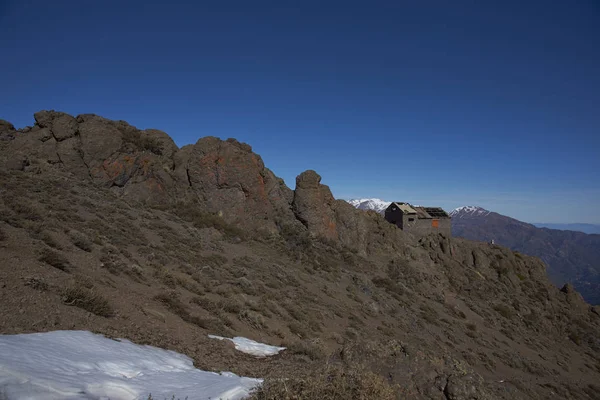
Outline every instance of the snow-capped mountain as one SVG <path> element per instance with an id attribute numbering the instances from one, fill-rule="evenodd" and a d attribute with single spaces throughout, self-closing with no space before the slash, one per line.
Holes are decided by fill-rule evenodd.
<path id="1" fill-rule="evenodd" d="M 462 206 L 451 211 L 449 214 L 453 219 L 457 218 L 472 217 L 480 216 L 484 217 L 490 214 L 490 211 L 480 207 L 476 206 Z"/>
<path id="2" fill-rule="evenodd" d="M 386 208 L 392 203 L 390 202 L 375 198 L 371 198 L 369 199 L 355 199 L 347 200 L 347 202 L 358 209 L 365 210 L 372 210 L 382 214 L 384 213 Z"/>

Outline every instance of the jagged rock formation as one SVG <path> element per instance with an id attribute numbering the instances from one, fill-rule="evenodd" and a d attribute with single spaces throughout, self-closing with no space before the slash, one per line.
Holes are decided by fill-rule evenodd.
<path id="1" fill-rule="evenodd" d="M 290 379 L 326 364 L 364 367 L 383 376 L 401 398 L 444 399 L 598 398 L 600 375 L 600 311 L 586 303 L 570 285 L 558 290 L 547 280 L 543 262 L 500 246 L 432 235 L 418 239 L 406 234 L 374 212 L 362 212 L 335 198 L 314 170 L 299 174 L 295 191 L 289 190 L 263 163 L 247 144 L 209 137 L 179 149 L 163 131 L 137 129 L 122 121 L 112 121 L 93 115 L 70 116 L 55 112 L 36 113 L 36 126 L 17 130 L 9 123 L 0 122 L 0 278 L 0 334 L 62 329 L 86 329 L 188 353 L 202 369 L 230 370 L 243 375 Z M 222 343 L 209 340 L 206 334 L 240 335 L 289 348 L 280 356 L 266 362 L 243 357 Z M 231 225 L 248 233 L 239 237 Z"/>
<path id="2" fill-rule="evenodd" d="M 127 198 L 152 204 L 179 201 L 195 201 L 208 211 L 222 214 L 224 219 L 247 227 L 260 225 L 273 231 L 276 219 L 294 219 L 290 206 L 293 196 L 292 191 L 265 166 L 260 156 L 253 153 L 251 147 L 234 139 L 225 141 L 212 137 L 201 138 L 196 144 L 179 149 L 166 133 L 155 129 L 139 130 L 123 121 L 112 121 L 92 114 L 80 115 L 75 118 L 64 113 L 52 111 L 41 111 L 35 114 L 36 126 L 22 130 L 20 134 L 9 137 L 8 151 L 11 155 L 6 162 L 7 168 L 21 170 L 35 160 L 38 167 L 58 165 L 79 178 L 90 179 L 96 184 L 106 187 Z M 2 130 L 11 132 L 15 129 L 10 124 L 2 124 Z"/>
<path id="3" fill-rule="evenodd" d="M 74 117 L 64 113 L 52 111 L 41 111 L 35 114 L 36 126 L 21 130 L 19 134 L 11 136 L 7 150 L 10 155 L 5 165 L 10 169 L 24 170 L 34 160 L 37 168 L 44 168 L 50 165 L 57 165 L 81 179 L 91 179 L 94 183 L 107 188 L 126 198 L 151 204 L 179 202 L 183 201 L 196 203 L 206 211 L 221 215 L 224 220 L 248 229 L 262 229 L 272 233 L 283 224 L 297 225 L 299 220 L 312 234 L 356 248 L 364 254 L 369 248 L 368 232 L 375 229 L 373 217 L 360 214 L 344 201 L 334 199 L 329 188 L 320 183 L 321 178 L 315 171 L 307 171 L 298 176 L 296 190 L 292 191 L 265 166 L 260 156 L 252 152 L 251 147 L 234 139 L 223 141 L 214 137 L 203 137 L 194 144 L 179 149 L 166 133 L 155 129 L 139 130 L 123 121 L 113 121 L 91 114 Z M 14 128 L 6 122 L 3 129 L 13 132 Z M 388 228 L 389 236 L 399 234 Z"/>

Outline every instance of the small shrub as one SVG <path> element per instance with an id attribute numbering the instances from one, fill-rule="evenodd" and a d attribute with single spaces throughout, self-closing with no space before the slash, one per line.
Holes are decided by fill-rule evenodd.
<path id="1" fill-rule="evenodd" d="M 62 247 L 55 239 L 51 233 L 47 231 L 43 231 L 40 235 L 40 239 L 47 245 L 53 248 L 60 250 L 62 249 Z"/>
<path id="2" fill-rule="evenodd" d="M 99 294 L 89 289 L 79 286 L 72 286 L 63 290 L 62 295 L 63 302 L 68 305 L 72 305 L 83 309 L 99 316 L 108 317 L 112 316 L 114 314 L 113 309 L 109 302 Z"/>
<path id="3" fill-rule="evenodd" d="M 158 155 L 162 155 L 162 146 L 160 142 L 157 138 L 147 137 L 143 137 L 140 141 L 140 147 L 153 153 Z"/>
<path id="4" fill-rule="evenodd" d="M 188 203 L 189 204 L 179 203 L 174 210 L 175 214 L 181 218 L 190 222 L 197 228 L 214 228 L 220 231 L 227 236 L 231 238 L 236 238 L 244 239 L 246 235 L 243 230 L 233 225 L 226 222 L 224 218 L 216 214 L 204 212 L 199 210 L 198 204 Z"/>
<path id="5" fill-rule="evenodd" d="M 238 301 L 234 299 L 227 299 L 223 301 L 220 303 L 221 307 L 225 312 L 237 314 L 241 312 L 242 310 L 243 305 Z"/>
<path id="6" fill-rule="evenodd" d="M 496 311 L 505 318 L 510 319 L 512 318 L 513 314 L 512 310 L 507 306 L 503 304 L 500 304 L 493 307 L 495 311 Z"/>
<path id="7" fill-rule="evenodd" d="M 191 302 L 196 304 L 208 311 L 213 313 L 217 312 L 219 307 L 217 303 L 204 296 L 196 296 L 191 299 Z"/>
<path id="8" fill-rule="evenodd" d="M 107 248 L 102 249 L 105 253 L 100 257 L 101 267 L 107 269 L 111 274 L 115 275 L 119 275 L 124 268 L 124 264 L 119 260 L 117 255 L 113 253 L 108 252 Z"/>
<path id="9" fill-rule="evenodd" d="M 42 278 L 34 277 L 30 277 L 25 280 L 25 286 L 28 286 L 36 290 L 43 291 L 44 291 L 48 290 L 49 286 Z"/>
<path id="10" fill-rule="evenodd" d="M 394 337 L 396 334 L 395 330 L 392 328 L 388 326 L 379 325 L 378 327 L 377 325 L 377 330 L 379 331 L 383 334 L 390 337 Z"/>
<path id="11" fill-rule="evenodd" d="M 162 146 L 159 140 L 156 138 L 146 136 L 142 136 L 142 132 L 138 130 L 132 129 L 124 129 L 122 138 L 124 142 L 133 144 L 133 145 L 142 150 L 147 150 L 153 153 L 158 155 L 162 155 Z"/>
<path id="12" fill-rule="evenodd" d="M 69 235 L 72 242 L 75 246 L 87 252 L 91 252 L 93 248 L 91 240 L 86 236 L 83 234 L 79 232 L 71 232 Z"/>
<path id="13" fill-rule="evenodd" d="M 189 319 L 189 313 L 185 305 L 181 302 L 176 293 L 172 292 L 173 293 L 162 293 L 155 296 L 155 299 L 163 304 L 171 311 L 185 320 Z"/>
<path id="14" fill-rule="evenodd" d="M 184 321 L 195 325 L 204 329 L 208 329 L 214 325 L 213 321 L 209 319 L 202 318 L 190 314 L 186 306 L 180 300 L 176 293 L 172 292 L 173 293 L 162 293 L 154 297 L 156 301 L 157 300 L 164 304 L 169 310 L 178 316 Z"/>
<path id="15" fill-rule="evenodd" d="M 14 203 L 10 205 L 14 212 L 15 212 L 21 217 L 28 220 L 35 221 L 39 221 L 43 219 L 38 209 L 34 206 L 26 202 L 19 201 Z"/>
<path id="16" fill-rule="evenodd" d="M 381 376 L 361 368 L 343 368 L 339 366 L 328 365 L 306 376 L 297 376 L 287 379 L 268 379 L 260 386 L 253 390 L 250 400 L 327 400 L 348 399 L 365 400 L 369 399 L 386 400 L 393 400 L 397 399 L 395 387 L 391 385 Z"/>
<path id="17" fill-rule="evenodd" d="M 376 287 L 383 288 L 390 293 L 393 297 L 397 298 L 405 294 L 405 290 L 401 286 L 394 282 L 389 278 L 376 277 L 371 280 Z"/>
<path id="18" fill-rule="evenodd" d="M 64 256 L 53 250 L 49 249 L 44 249 L 39 259 L 39 260 L 48 264 L 60 270 L 64 271 L 68 271 L 71 267 L 70 263 Z"/>
<path id="19" fill-rule="evenodd" d="M 304 338 L 308 336 L 308 330 L 307 330 L 305 325 L 301 323 L 295 321 L 288 324 L 288 327 L 291 333 L 300 337 L 300 338 Z"/>
<path id="20" fill-rule="evenodd" d="M 163 282 L 166 286 L 170 288 L 174 288 L 178 285 L 178 281 L 170 271 L 165 268 L 160 268 L 162 269 L 157 270 L 155 276 Z"/>
<path id="21" fill-rule="evenodd" d="M 313 247 L 313 242 L 308 232 L 296 225 L 289 224 L 285 224 L 280 227 L 280 233 L 281 237 L 285 240 L 287 244 L 291 249 L 296 250 L 307 252 L 311 251 Z"/>
<path id="22" fill-rule="evenodd" d="M 421 316 L 428 322 L 434 325 L 438 325 L 440 319 L 438 314 L 436 310 L 425 304 L 424 304 L 420 306 L 421 312 Z"/>
<path id="23" fill-rule="evenodd" d="M 476 331 L 468 330 L 467 332 L 466 330 L 466 335 L 471 338 L 477 338 L 477 336 L 478 336 Z"/>
<path id="24" fill-rule="evenodd" d="M 467 329 L 471 331 L 477 331 L 477 327 L 476 325 L 472 323 L 467 323 L 469 324 L 466 324 Z"/>
<path id="25" fill-rule="evenodd" d="M 581 346 L 582 342 L 582 339 L 579 333 L 574 331 L 573 331 L 569 333 L 568 338 L 574 343 L 579 346 Z"/>
<path id="26" fill-rule="evenodd" d="M 317 339 L 318 340 L 296 340 L 289 343 L 284 343 L 283 346 L 286 347 L 288 352 L 293 354 L 300 355 L 304 355 L 308 356 L 311 360 L 315 361 L 320 360 L 324 360 L 327 356 L 326 350 L 321 341 Z"/>
<path id="27" fill-rule="evenodd" d="M 252 327 L 256 329 L 263 329 L 267 327 L 266 322 L 264 316 L 256 312 L 246 309 L 241 311 L 238 315 L 238 317 L 241 321 L 246 323 Z"/>
<path id="28" fill-rule="evenodd" d="M 203 266 L 206 265 L 213 267 L 220 267 L 224 265 L 228 262 L 228 259 L 224 256 L 220 254 L 212 254 L 210 255 L 201 257 L 198 261 L 199 264 Z"/>

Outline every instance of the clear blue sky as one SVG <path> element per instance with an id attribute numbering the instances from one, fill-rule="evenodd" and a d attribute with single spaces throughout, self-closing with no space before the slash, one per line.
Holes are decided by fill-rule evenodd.
<path id="1" fill-rule="evenodd" d="M 114 119 L 124 119 L 141 128 L 159 128 L 169 133 L 181 147 L 203 136 L 233 137 L 251 144 L 270 168 L 293 188 L 296 175 L 306 169 L 316 169 L 338 198 L 375 197 L 451 208 L 472 203 L 530 222 L 600 222 L 600 3 L 596 0 L 514 1 L 272 1 L 76 1 L 0 0 L 0 116 L 20 127 L 33 124 L 32 114 L 39 109 L 55 109 L 73 114 L 93 113 Z"/>

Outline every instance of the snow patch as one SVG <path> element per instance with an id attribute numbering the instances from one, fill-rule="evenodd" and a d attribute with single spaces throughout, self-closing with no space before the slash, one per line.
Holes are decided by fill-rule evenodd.
<path id="1" fill-rule="evenodd" d="M 229 372 L 217 373 L 195 369 L 192 360 L 187 356 L 171 351 L 149 346 L 136 345 L 126 340 L 114 340 L 86 331 L 54 331 L 45 333 L 10 335 L 0 335 L 0 397 L 7 399 L 43 399 L 47 400 L 70 399 L 100 399 L 123 400 L 146 399 L 150 393 L 155 399 L 186 398 L 190 400 L 221 399 L 238 400 L 249 396 L 251 389 L 261 384 L 261 379 L 241 377 Z"/>
<path id="2" fill-rule="evenodd" d="M 281 347 L 273 346 L 254 341 L 248 338 L 240 337 L 229 338 L 213 335 L 208 335 L 209 338 L 221 340 L 227 340 L 233 342 L 236 350 L 258 357 L 266 357 L 275 355 L 287 348 Z"/>

